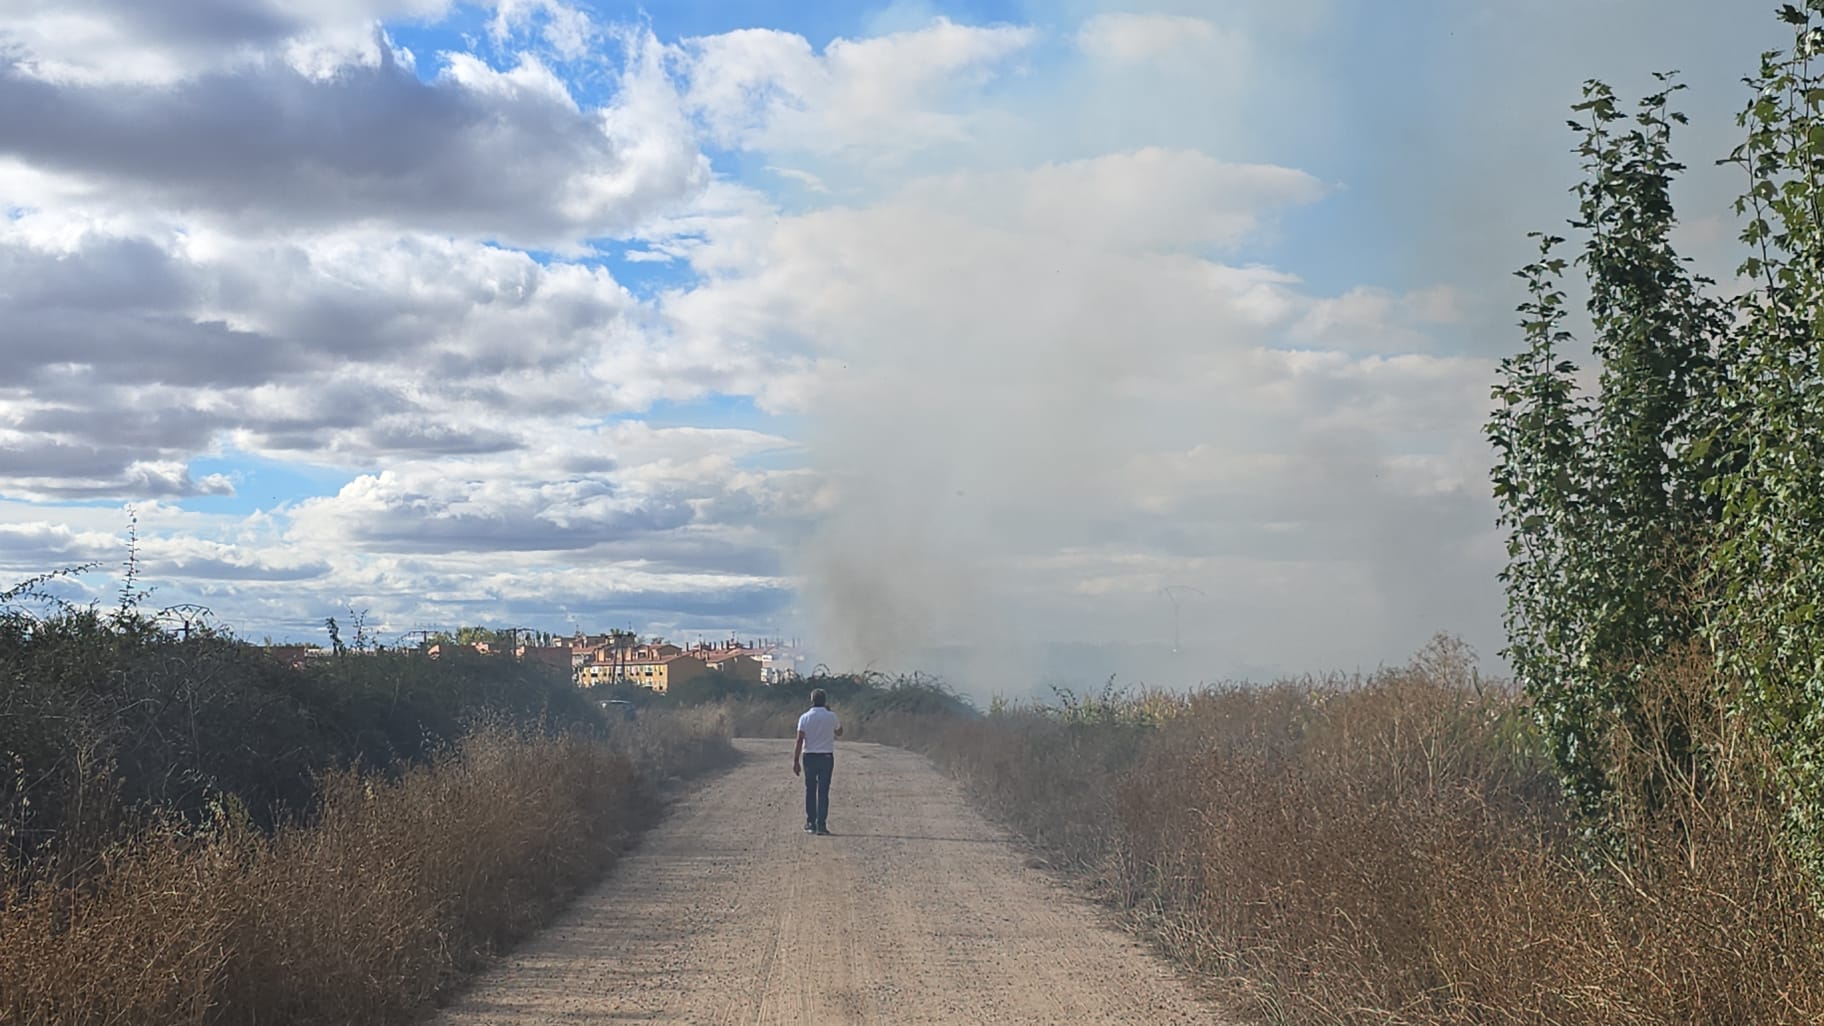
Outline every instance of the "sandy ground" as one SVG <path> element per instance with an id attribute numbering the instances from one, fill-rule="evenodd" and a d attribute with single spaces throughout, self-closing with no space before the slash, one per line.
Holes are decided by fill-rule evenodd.
<path id="1" fill-rule="evenodd" d="M 1031 868 L 1005 836 L 967 806 L 958 788 L 920 756 L 870 744 L 839 745 L 827 838 L 802 833 L 802 785 L 790 775 L 790 742 L 742 740 L 743 763 L 682 801 L 605 882 L 469 990 L 435 1021 L 444 1026 L 643 1022 L 707 1024 L 1172 1024 L 1225 1022 L 1135 940 L 1107 924 L 1102 914 Z"/>

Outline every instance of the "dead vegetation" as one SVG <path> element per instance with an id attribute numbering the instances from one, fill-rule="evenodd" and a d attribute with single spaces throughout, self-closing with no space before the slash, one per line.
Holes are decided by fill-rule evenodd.
<path id="1" fill-rule="evenodd" d="M 1802 1023 L 1824 1019 L 1824 929 L 1809 879 L 1792 856 L 1768 782 L 1774 756 L 1719 710 L 1717 678 L 1701 658 L 1665 660 L 1645 685 L 1648 730 L 1616 730 L 1610 761 L 1624 781 L 1606 830 L 1587 829 L 1564 801 L 1522 698 L 1477 681 L 1458 649 L 1442 644 L 1408 666 L 1368 678 L 1209 688 L 1187 697 L 1108 694 L 1049 708 L 1006 709 L 972 722 L 927 723 L 908 738 L 958 774 L 1009 822 L 1077 871 L 1181 960 L 1229 986 L 1269 1022 L 1416 1024 Z M 1663 729 L 1689 732 L 1700 761 L 1667 766 L 1650 737 Z"/>
<path id="2" fill-rule="evenodd" d="M 217 807 L 201 826 L 172 816 L 109 848 L 74 886 L 10 866 L 0 896 L 0 1022 L 34 1026 L 116 1023 L 393 1023 L 411 1021 L 464 972 L 539 925 L 568 895 L 599 875 L 657 810 L 654 782 L 703 770 L 731 757 L 725 721 L 710 713 L 649 716 L 606 739 L 550 734 L 503 724 L 484 726 L 425 761 L 388 776 L 343 769 L 324 778 L 311 816 L 263 831 L 232 803 Z"/>

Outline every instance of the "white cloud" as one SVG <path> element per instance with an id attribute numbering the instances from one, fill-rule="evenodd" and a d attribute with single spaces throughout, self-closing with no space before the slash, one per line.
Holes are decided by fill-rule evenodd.
<path id="1" fill-rule="evenodd" d="M 708 183 L 710 173 L 663 69 L 661 47 L 648 33 L 629 36 L 613 99 L 601 109 L 581 110 L 563 81 L 533 55 L 502 71 L 469 54 L 446 54 L 443 72 L 427 83 L 387 56 L 316 79 L 281 64 L 251 63 L 165 85 L 42 81 L 0 64 L 0 157 L 39 173 L 20 182 L 34 192 L 95 209 L 160 209 L 239 228 L 280 229 L 366 222 L 557 248 L 591 237 L 620 234 L 690 198 Z M 35 197 L 4 197 L 19 206 Z"/>
<path id="2" fill-rule="evenodd" d="M 567 553 L 566 559 L 588 558 L 578 553 L 612 551 L 623 556 L 649 550 L 659 536 L 692 534 L 708 539 L 761 518 L 795 518 L 792 499 L 805 485 L 802 471 L 744 471 L 746 457 L 791 447 L 786 440 L 746 430 L 659 429 L 627 421 L 605 429 L 554 431 L 553 444 L 532 452 L 396 461 L 383 470 L 358 476 L 334 495 L 310 499 L 291 510 L 287 539 L 312 550 L 349 553 Z"/>
<path id="3" fill-rule="evenodd" d="M 1376 287 L 1358 286 L 1339 296 L 1321 299 L 1311 305 L 1290 334 L 1297 343 L 1397 352 L 1426 348 L 1435 341 L 1432 334 L 1438 326 L 1458 324 L 1464 319 L 1464 301 L 1459 291 L 1449 286 L 1435 286 L 1401 295 Z"/>
<path id="4" fill-rule="evenodd" d="M 585 56 L 601 34 L 601 30 L 584 10 L 555 0 L 499 0 L 495 5 L 495 16 L 489 26 L 491 34 L 497 45 L 507 44 L 518 33 L 536 26 L 543 41 L 558 57 L 574 61 Z"/>
<path id="5" fill-rule="evenodd" d="M 143 499 L 138 509 L 140 580 L 159 589 L 149 606 L 180 600 L 201 601 L 242 631 L 311 632 L 326 613 L 365 609 L 378 630 L 484 621 L 562 626 L 565 609 L 595 630 L 606 620 L 743 632 L 777 628 L 795 583 L 782 571 L 777 539 L 801 529 L 817 485 L 805 471 L 749 468 L 748 459 L 792 448 L 788 440 L 745 429 L 654 428 L 636 421 L 591 429 L 550 428 L 549 444 L 532 451 L 397 460 L 332 492 L 248 517 L 204 516 Z M 45 508 L 0 501 L 0 580 L 22 578 L 45 568 L 95 560 L 105 567 L 80 585 L 91 598 L 111 596 L 113 570 L 126 555 L 124 510 L 77 509 L 64 525 L 45 521 Z"/>
<path id="6" fill-rule="evenodd" d="M 1229 167 L 1194 154 L 1141 153 L 1015 174 L 949 178 L 915 183 L 891 199 L 866 207 L 825 209 L 711 237 L 689 257 L 711 283 L 665 297 L 674 335 L 814 358 L 856 358 L 858 367 L 890 359 L 892 371 L 919 371 L 949 359 L 944 384 L 1038 372 L 1067 356 L 1073 366 L 1093 359 L 1098 369 L 1064 374 L 1149 380 L 1161 364 L 1153 350 L 1202 334 L 1225 333 L 1248 340 L 1296 312 L 1285 288 L 1295 279 L 1265 268 L 1226 266 L 1178 251 L 1196 244 L 1233 243 L 1272 206 L 1309 199 L 1319 191 L 1309 177 L 1288 169 Z M 1178 190 L 1160 187 L 1197 177 L 1208 173 L 1212 187 Z M 999 200 L 1022 196 L 1030 202 L 1012 206 Z"/>
<path id="7" fill-rule="evenodd" d="M 1118 12 L 1098 14 L 1085 21 L 1077 35 L 1078 46 L 1092 58 L 1124 62 L 1140 62 L 1181 55 L 1187 51 L 1200 52 L 1199 56 L 1211 58 L 1219 48 L 1231 59 L 1245 53 L 1245 39 L 1238 34 L 1226 32 L 1210 21 L 1201 18 L 1181 15 Z"/>
<path id="8" fill-rule="evenodd" d="M 232 494 L 233 482 L 222 474 L 194 477 L 183 460 L 135 459 L 132 446 L 91 446 L 69 442 L 44 434 L 0 431 L 0 477 L 6 480 L 10 495 L 39 500 L 112 498 L 124 494 L 152 497 L 185 497 Z"/>
<path id="9" fill-rule="evenodd" d="M 904 192 L 913 202 L 967 215 L 974 223 L 998 225 L 1085 245 L 1144 251 L 1191 249 L 1208 246 L 1232 246 L 1252 235 L 1277 208 L 1309 203 L 1321 198 L 1325 188 L 1308 173 L 1285 167 L 1226 163 L 1198 152 L 1147 148 L 1012 172 L 956 174 L 912 182 Z"/>
<path id="10" fill-rule="evenodd" d="M 767 170 L 781 177 L 794 182 L 815 193 L 827 194 L 831 191 L 828 185 L 818 176 L 810 172 L 800 169 L 768 166 Z"/>
<path id="11" fill-rule="evenodd" d="M 603 268 L 565 262 L 540 263 L 525 253 L 454 239 L 361 230 L 276 239 L 203 231 L 117 236 L 42 230 L 32 214 L 0 226 L 0 308 L 7 310 L 9 378 L 0 384 L 0 428 L 20 432 L 1 472 L 15 491 L 120 494 L 217 492 L 220 482 L 170 472 L 193 457 L 227 450 L 362 469 L 388 459 L 530 450 L 547 443 L 555 430 L 645 408 L 657 400 L 759 391 L 774 358 L 734 340 L 699 337 L 673 342 L 655 316 Z"/>
<path id="12" fill-rule="evenodd" d="M 132 83 L 165 86 L 228 69 L 261 63 L 267 56 L 278 55 L 299 71 L 320 76 L 345 63 L 377 64 L 382 52 L 379 24 L 384 19 L 434 19 L 450 8 L 449 0 L 191 0 L 181 3 L 147 3 L 136 0 L 16 0 L 0 28 L 0 53 L 12 57 L 21 71 L 33 77 L 64 84 Z"/>
<path id="13" fill-rule="evenodd" d="M 925 28 L 859 40 L 836 39 L 819 55 L 801 35 L 755 28 L 685 41 L 681 51 L 688 87 L 686 101 L 719 144 L 772 152 L 853 153 L 879 159 L 900 156 L 924 146 L 969 138 L 968 119 L 951 106 L 1007 71 L 1007 60 L 1033 44 L 1033 30 L 1014 26 L 979 27 L 960 25 L 939 17 Z"/>

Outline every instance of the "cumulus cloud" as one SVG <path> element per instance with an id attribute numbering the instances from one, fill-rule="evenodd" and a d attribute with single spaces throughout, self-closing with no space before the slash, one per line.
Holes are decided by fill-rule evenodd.
<path id="1" fill-rule="evenodd" d="M 1209 246 L 1232 246 L 1255 234 L 1274 210 L 1309 203 L 1321 197 L 1325 187 L 1307 172 L 1282 166 L 1228 163 L 1199 152 L 1151 147 L 1009 172 L 956 174 L 914 181 L 904 192 L 909 201 L 967 216 L 973 223 L 998 225 L 1018 232 L 1049 235 L 1071 243 L 1133 251 L 1186 250 Z"/>
<path id="2" fill-rule="evenodd" d="M 1382 351 L 1402 352 L 1425 348 L 1434 343 L 1434 333 L 1439 326 L 1458 324 L 1465 320 L 1465 302 L 1457 289 L 1441 285 L 1402 294 L 1371 286 L 1357 286 L 1341 295 L 1317 300 L 1293 328 L 1289 338 L 1304 344 L 1378 349 Z"/>
<path id="3" fill-rule="evenodd" d="M 811 514 L 816 483 L 804 471 L 748 468 L 748 458 L 792 448 L 788 440 L 748 430 L 652 427 L 633 421 L 557 438 L 533 454 L 452 456 L 391 462 L 386 469 L 357 476 L 338 491 L 241 518 L 193 514 L 151 500 L 138 506 L 139 564 L 142 579 L 161 588 L 153 604 L 188 595 L 243 626 L 319 624 L 325 610 L 368 610 L 376 629 L 399 631 L 424 623 L 528 621 L 553 628 L 560 614 L 582 616 L 581 625 L 599 630 L 605 616 L 638 616 L 642 623 L 700 630 L 766 630 L 791 600 L 795 581 L 786 576 L 774 544 Z M 44 567 L 93 561 L 116 566 L 125 555 L 125 512 L 92 509 L 77 523 L 54 527 L 28 506 L 0 503 L 0 574 L 22 578 Z M 105 596 L 105 580 L 90 591 Z"/>
<path id="4" fill-rule="evenodd" d="M 622 232 L 686 199 L 707 182 L 709 168 L 686 133 L 654 39 L 633 35 L 615 102 L 602 109 L 581 109 L 558 76 L 531 54 L 503 71 L 467 54 L 450 54 L 439 76 L 426 82 L 384 51 L 373 65 L 351 64 L 324 78 L 263 61 L 158 86 L 137 82 L 68 83 L 31 75 L 24 57 L 0 64 L 0 154 L 61 177 L 65 193 L 91 205 L 147 205 L 256 226 L 289 227 L 383 224 L 553 247 Z"/>
<path id="5" fill-rule="evenodd" d="M 774 474 L 743 472 L 738 463 L 747 456 L 790 448 L 788 440 L 751 431 L 730 429 L 652 428 L 636 420 L 605 428 L 565 433 L 554 445 L 521 457 L 468 457 L 397 463 L 379 473 L 362 475 L 334 496 L 306 501 L 293 515 L 298 530 L 321 542 L 332 538 L 353 548 L 475 550 L 572 549 L 704 522 L 698 515 L 726 496 L 748 493 L 772 504 Z M 777 472 L 779 480 L 790 481 L 791 472 Z"/>
<path id="6" fill-rule="evenodd" d="M 583 58 L 602 34 L 602 30 L 585 10 L 554 0 L 498 0 L 489 32 L 497 44 L 505 44 L 517 34 L 535 28 L 546 45 L 559 57 L 571 60 Z"/>
<path id="7" fill-rule="evenodd" d="M 231 494 L 234 486 L 227 477 L 215 473 L 196 479 L 183 460 L 138 459 L 127 446 L 94 446 L 68 442 L 55 437 L 0 431 L 0 477 L 8 481 L 10 494 L 39 499 L 76 499 L 107 498 L 127 494 L 155 497 L 181 497 Z"/>
<path id="8" fill-rule="evenodd" d="M 689 108 L 706 124 L 710 137 L 722 145 L 769 152 L 864 152 L 874 160 L 940 142 L 955 142 L 969 136 L 968 118 L 951 105 L 1007 71 L 1007 61 L 1034 43 L 1034 31 L 1020 26 L 966 26 L 940 18 L 923 28 L 864 39 L 835 39 L 818 53 L 803 36 L 775 30 L 752 29 L 687 40 L 681 47 Z"/>
<path id="9" fill-rule="evenodd" d="M 746 457 L 790 446 L 785 440 L 750 431 L 654 428 L 630 421 L 592 434 L 567 436 L 539 452 L 518 458 L 469 457 L 395 463 L 383 471 L 359 476 L 335 494 L 307 500 L 285 513 L 282 539 L 291 550 L 321 554 L 352 603 L 383 611 L 397 623 L 405 610 L 429 622 L 553 622 L 557 616 L 584 616 L 579 625 L 600 630 L 604 617 L 633 617 L 662 629 L 735 625 L 762 630 L 791 603 L 795 582 L 786 575 L 772 543 L 808 514 L 803 498 L 813 486 L 800 471 L 743 470 Z"/>
<path id="10" fill-rule="evenodd" d="M 154 534 L 140 541 L 136 555 L 143 580 L 175 583 L 192 581 L 289 585 L 322 579 L 332 571 L 329 562 L 302 549 L 246 539 L 234 543 L 193 536 L 163 536 Z M 117 545 L 97 548 L 92 557 L 106 558 L 116 554 Z"/>
<path id="11" fill-rule="evenodd" d="M 149 3 L 136 0 L 21 0 L 9 6 L 7 22 L 0 24 L 0 53 L 14 56 L 18 70 L 47 81 L 93 84 L 119 82 L 166 85 L 228 66 L 257 62 L 270 55 L 288 55 L 307 65 L 333 58 L 375 61 L 380 57 L 378 25 L 381 19 L 432 19 L 450 8 L 449 0 L 190 0 L 182 3 Z"/>
<path id="12" fill-rule="evenodd" d="M 623 414 L 662 399 L 757 388 L 758 357 L 709 340 L 674 347 L 637 300 L 600 265 L 538 261 L 523 252 L 453 239 L 362 230 L 277 239 L 200 230 L 120 237 L 98 234 L 45 241 L 29 216 L 0 227 L 0 304 L 8 313 L 7 356 L 11 373 L 0 385 L 0 424 L 32 438 L 33 465 L 52 475 L 61 461 L 69 477 L 132 483 L 135 462 L 180 460 L 223 448 L 362 468 L 389 457 L 505 452 L 530 447 L 565 425 Z M 203 484 L 164 474 L 162 490 L 194 491 Z"/>

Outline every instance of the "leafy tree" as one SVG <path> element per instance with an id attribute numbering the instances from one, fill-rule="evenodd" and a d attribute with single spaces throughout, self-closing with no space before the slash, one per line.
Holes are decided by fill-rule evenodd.
<path id="1" fill-rule="evenodd" d="M 1577 700 L 1590 690 L 1568 675 L 1579 665 L 1583 646 L 1587 556 L 1581 550 L 1589 477 L 1583 441 L 1589 411 L 1576 392 L 1576 365 L 1563 355 L 1573 338 L 1564 328 L 1565 298 L 1556 281 L 1566 263 L 1554 250 L 1564 239 L 1540 235 L 1540 258 L 1518 272 L 1526 281 L 1530 299 L 1519 307 L 1529 347 L 1501 363 L 1501 382 L 1493 389 L 1497 405 L 1486 432 L 1498 456 L 1493 475 L 1499 525 L 1507 529 L 1508 564 L 1500 577 L 1507 589 L 1507 656 L 1539 708 L 1560 765 L 1570 774 L 1582 776 L 1585 790 L 1599 786 L 1600 774 L 1576 773 L 1589 746 L 1582 728 L 1589 718 Z"/>
<path id="2" fill-rule="evenodd" d="M 1611 790 L 1606 740 L 1613 729 L 1631 730 L 1646 744 L 1639 680 L 1660 654 L 1696 639 L 1703 621 L 1694 590 L 1718 505 L 1705 483 L 1715 472 L 1714 445 L 1716 345 L 1727 327 L 1726 311 L 1672 246 L 1671 183 L 1682 169 L 1669 152 L 1672 127 L 1686 120 L 1668 105 L 1679 86 L 1661 74 L 1661 90 L 1643 99 L 1631 118 L 1621 111 L 1609 86 L 1590 80 L 1576 110 L 1584 177 L 1574 190 L 1580 203 L 1572 228 L 1585 236 L 1577 261 L 1587 280 L 1592 353 L 1601 367 L 1594 398 L 1579 393 L 1576 364 L 1563 355 L 1570 344 L 1559 237 L 1540 235 L 1540 257 L 1520 271 L 1530 298 L 1519 307 L 1528 348 L 1503 363 L 1487 434 L 1498 455 L 1493 476 L 1501 523 L 1508 531 L 1508 655 L 1532 698 L 1568 790 L 1585 812 L 1599 813 Z M 1689 751 L 1665 752 L 1680 764 Z M 1673 748 L 1686 747 L 1674 730 Z"/>
<path id="3" fill-rule="evenodd" d="M 1793 48 L 1764 54 L 1757 74 L 1746 79 L 1753 96 L 1737 120 L 1748 135 L 1727 161 L 1745 170 L 1749 187 L 1735 208 L 1746 219 L 1740 238 L 1751 250 L 1739 272 L 1756 285 L 1738 304 L 1739 329 L 1727 348 L 1720 396 L 1726 417 L 1715 438 L 1736 453 L 1738 464 L 1714 486 L 1721 503 L 1721 538 L 1714 555 L 1711 584 L 1715 598 L 1711 636 L 1723 668 L 1744 685 L 1747 710 L 1783 754 L 1782 790 L 1793 823 L 1815 860 L 1824 865 L 1824 601 L 1824 379 L 1819 341 L 1824 335 L 1824 87 L 1817 61 L 1824 48 L 1824 0 L 1809 0 L 1802 8 L 1787 4 L 1779 14 L 1794 30 Z"/>
<path id="4" fill-rule="evenodd" d="M 1671 248 L 1671 128 L 1684 120 L 1666 106 L 1674 84 L 1646 99 L 1628 124 L 1607 86 L 1591 81 L 1578 107 L 1584 164 L 1575 229 L 1587 233 L 1579 263 L 1589 282 L 1593 353 L 1602 366 L 1596 394 L 1582 397 L 1570 360 L 1558 238 L 1542 237 L 1540 258 L 1521 271 L 1530 293 L 1521 310 L 1528 348 L 1503 363 L 1488 435 L 1498 454 L 1493 481 L 1508 539 L 1509 656 L 1534 701 L 1569 790 L 1587 812 L 1599 812 L 1612 794 L 1604 744 L 1620 729 L 1642 744 L 1641 682 L 1659 654 L 1701 639 L 1711 646 L 1731 703 L 1780 754 L 1775 784 L 1801 851 L 1824 871 L 1824 556 L 1824 156 L 1824 0 L 1779 8 L 1793 35 L 1792 48 L 1764 53 L 1739 122 L 1747 136 L 1726 161 L 1743 169 L 1748 187 L 1736 205 L 1748 254 L 1738 271 L 1751 288 L 1736 303 L 1718 303 Z M 1652 735 L 1663 765 L 1701 780 L 1701 755 L 1677 729 Z"/>
<path id="5" fill-rule="evenodd" d="M 458 628 L 455 637 L 455 643 L 461 645 L 485 644 L 491 647 L 496 647 L 503 644 L 503 632 L 480 626 L 464 626 Z"/>

